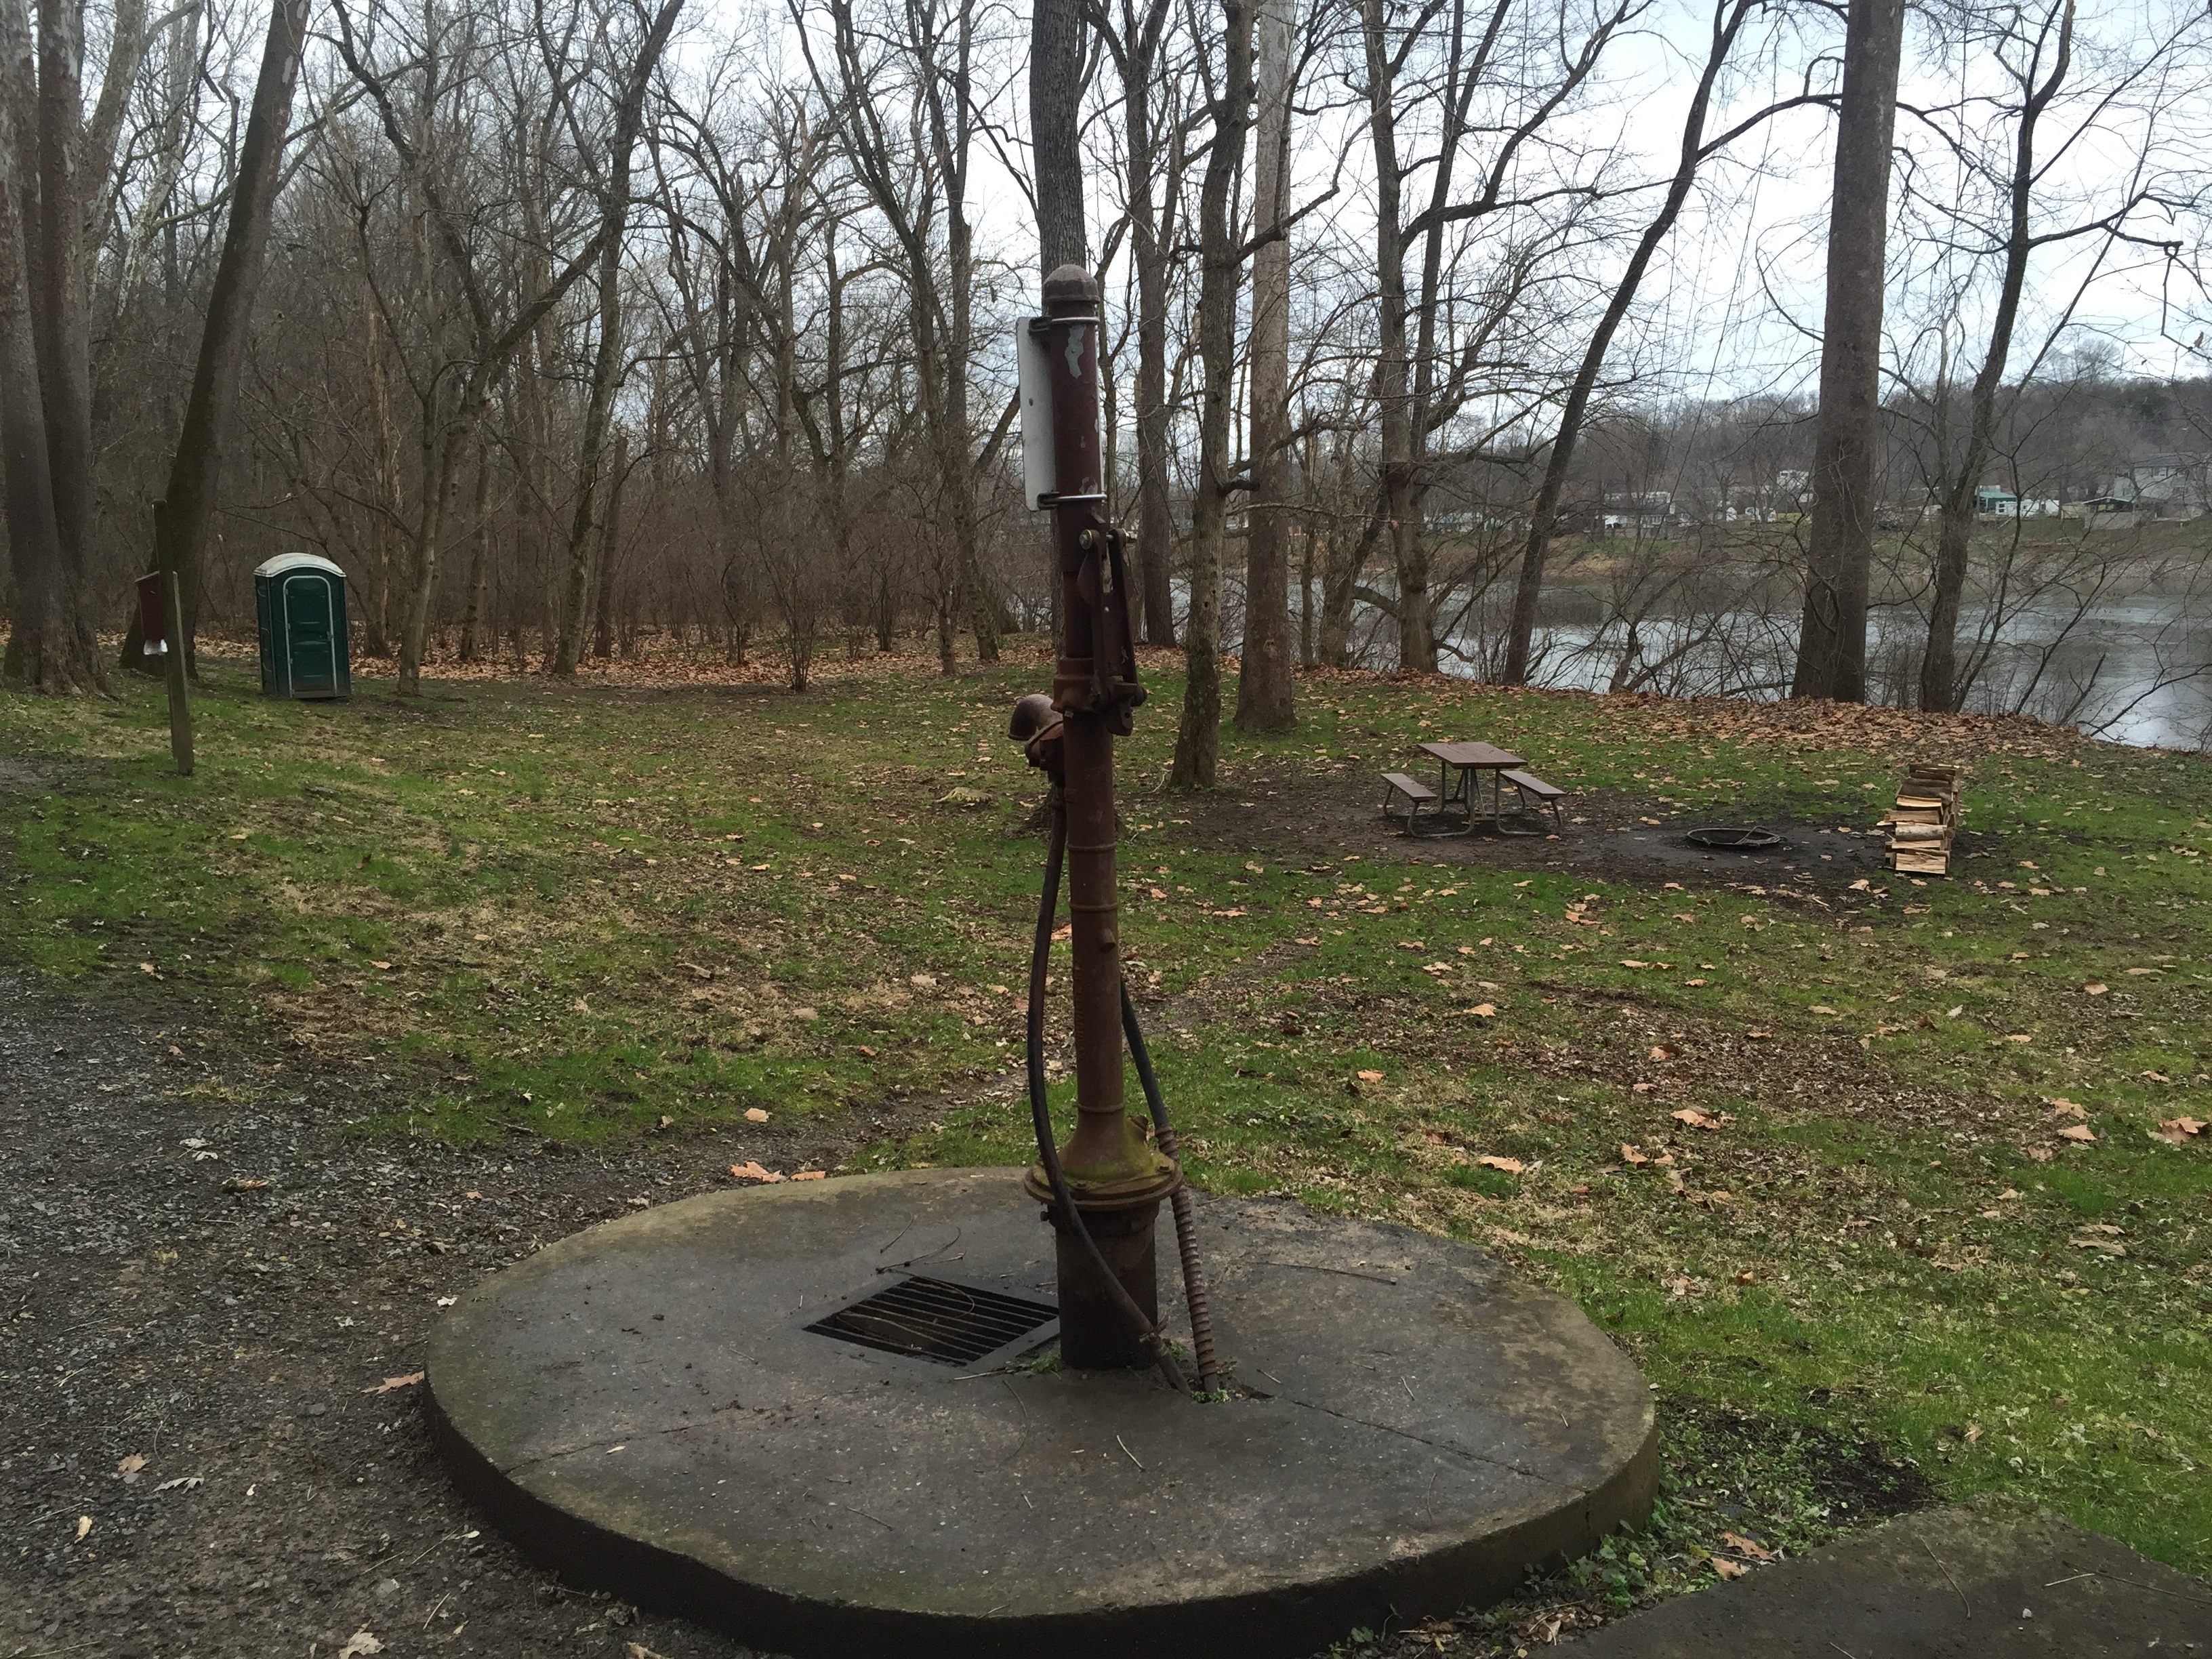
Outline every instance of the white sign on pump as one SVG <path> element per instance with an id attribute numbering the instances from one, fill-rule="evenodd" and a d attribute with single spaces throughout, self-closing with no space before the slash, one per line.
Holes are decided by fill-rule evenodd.
<path id="1" fill-rule="evenodd" d="M 1024 319 L 1017 326 L 1018 375 L 1024 460 L 1024 492 L 1026 507 L 1033 511 L 1048 509 L 1056 489 L 1054 443 L 1047 337 Z"/>

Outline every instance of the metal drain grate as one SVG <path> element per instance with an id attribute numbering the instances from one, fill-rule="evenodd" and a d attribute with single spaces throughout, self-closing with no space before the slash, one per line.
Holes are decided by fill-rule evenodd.
<path id="1" fill-rule="evenodd" d="M 876 1350 L 957 1366 L 972 1364 L 1000 1352 L 1036 1346 L 1055 1334 L 1059 1315 L 1054 1306 L 950 1280 L 915 1275 L 862 1297 L 803 1328 L 809 1333 L 835 1338 Z"/>

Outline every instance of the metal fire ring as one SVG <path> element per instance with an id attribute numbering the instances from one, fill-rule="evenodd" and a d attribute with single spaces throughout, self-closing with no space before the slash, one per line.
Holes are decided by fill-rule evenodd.
<path id="1" fill-rule="evenodd" d="M 1742 851 L 1764 850 L 1779 845 L 1783 839 L 1778 831 L 1755 827 L 1709 826 L 1691 829 L 1685 833 L 1684 839 L 1691 844 L 1709 848 Z"/>

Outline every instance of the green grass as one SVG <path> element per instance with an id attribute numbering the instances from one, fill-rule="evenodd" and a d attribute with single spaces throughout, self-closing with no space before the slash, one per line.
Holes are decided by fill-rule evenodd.
<path id="1" fill-rule="evenodd" d="M 1164 676 L 1123 752 L 1125 937 L 1194 1176 L 1216 1191 L 1271 1194 L 1471 1238 L 1580 1300 L 1671 1395 L 1896 1450 L 1948 1495 L 1993 1489 L 2036 1499 L 2199 1575 L 2212 1568 L 2212 1437 L 2202 1404 L 2212 1379 L 2212 1146 L 2153 1139 L 2159 1121 L 2207 1110 L 2212 767 L 2025 726 L 1574 696 L 1322 675 L 1302 683 L 1298 731 L 1257 741 L 1224 732 L 1225 787 L 1203 798 L 1162 794 L 1177 685 Z M 0 951 L 56 978 L 157 997 L 182 983 L 268 1019 L 317 1054 L 404 1073 L 420 1082 L 410 1115 L 370 1132 L 607 1139 L 766 1110 L 835 1121 L 903 1097 L 929 1125 L 860 1147 L 849 1168 L 1022 1159 L 1019 995 L 1041 844 L 1022 827 L 1037 792 L 1002 731 L 1009 699 L 1048 678 L 1033 659 L 953 679 L 881 672 L 825 681 L 805 697 L 736 686 L 570 690 L 538 682 L 442 684 L 412 705 L 370 684 L 347 706 L 270 703 L 222 665 L 198 700 L 200 775 L 171 776 L 157 690 L 130 684 L 114 702 L 0 698 L 0 754 L 36 767 L 47 787 L 0 790 Z M 1372 825 L 1369 780 L 1428 736 L 1482 736 L 1515 747 L 1592 815 L 1870 824 L 1906 757 L 1968 756 L 1975 857 L 1951 880 L 1794 886 L 1700 866 L 1668 881 L 1613 866 L 1547 870 L 1558 844 L 1528 842 L 1524 866 L 1441 863 Z M 1358 797 L 1334 829 L 1284 836 L 1305 804 Z M 2094 1141 L 2066 1140 L 2053 1098 L 2077 1103 Z M 987 806 L 938 804 L 954 787 L 981 790 Z M 1729 1121 L 1707 1131 L 1674 1115 L 1692 1107 Z"/>

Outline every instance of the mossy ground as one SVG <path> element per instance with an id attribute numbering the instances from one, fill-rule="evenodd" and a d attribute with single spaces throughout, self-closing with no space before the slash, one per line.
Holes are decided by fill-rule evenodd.
<path id="1" fill-rule="evenodd" d="M 2206 1109 L 2212 765 L 2022 726 L 1537 694 L 1340 675 L 1304 683 L 1295 733 L 1224 740 L 1224 788 L 1198 799 L 1161 794 L 1178 685 L 1163 673 L 1124 754 L 1126 937 L 1194 1179 L 1469 1237 L 1580 1300 L 1673 1399 L 1798 1434 L 1760 1445 L 1875 1447 L 1947 1496 L 1995 1488 L 2035 1499 L 2198 1575 L 2212 1570 L 2212 1133 L 2172 1145 L 2151 1132 Z M 1003 732 L 1007 703 L 1048 677 L 1034 653 L 946 681 L 924 666 L 828 678 L 803 697 L 759 686 L 436 683 L 415 702 L 361 678 L 350 704 L 269 703 L 235 666 L 213 662 L 198 701 L 198 776 L 171 775 L 158 689 L 130 682 L 113 702 L 0 701 L 0 950 L 51 975 L 155 998 L 190 985 L 334 1061 L 364 1060 L 419 1080 L 411 1110 L 366 1133 L 600 1140 L 713 1125 L 753 1109 L 844 1123 L 888 1102 L 922 1103 L 928 1127 L 855 1146 L 848 1168 L 1022 1159 L 1018 1004 L 1041 847 L 1025 824 L 1038 792 Z M 1567 857 L 1609 822 L 1785 819 L 1865 829 L 1910 757 L 1966 758 L 1972 857 L 1951 880 L 1756 881 Z M 1369 784 L 1434 735 L 1504 742 L 1575 794 L 1569 836 L 1484 851 L 1395 838 L 1372 820 Z M 1805 1542 L 1757 1513 L 1770 1545 Z"/>

